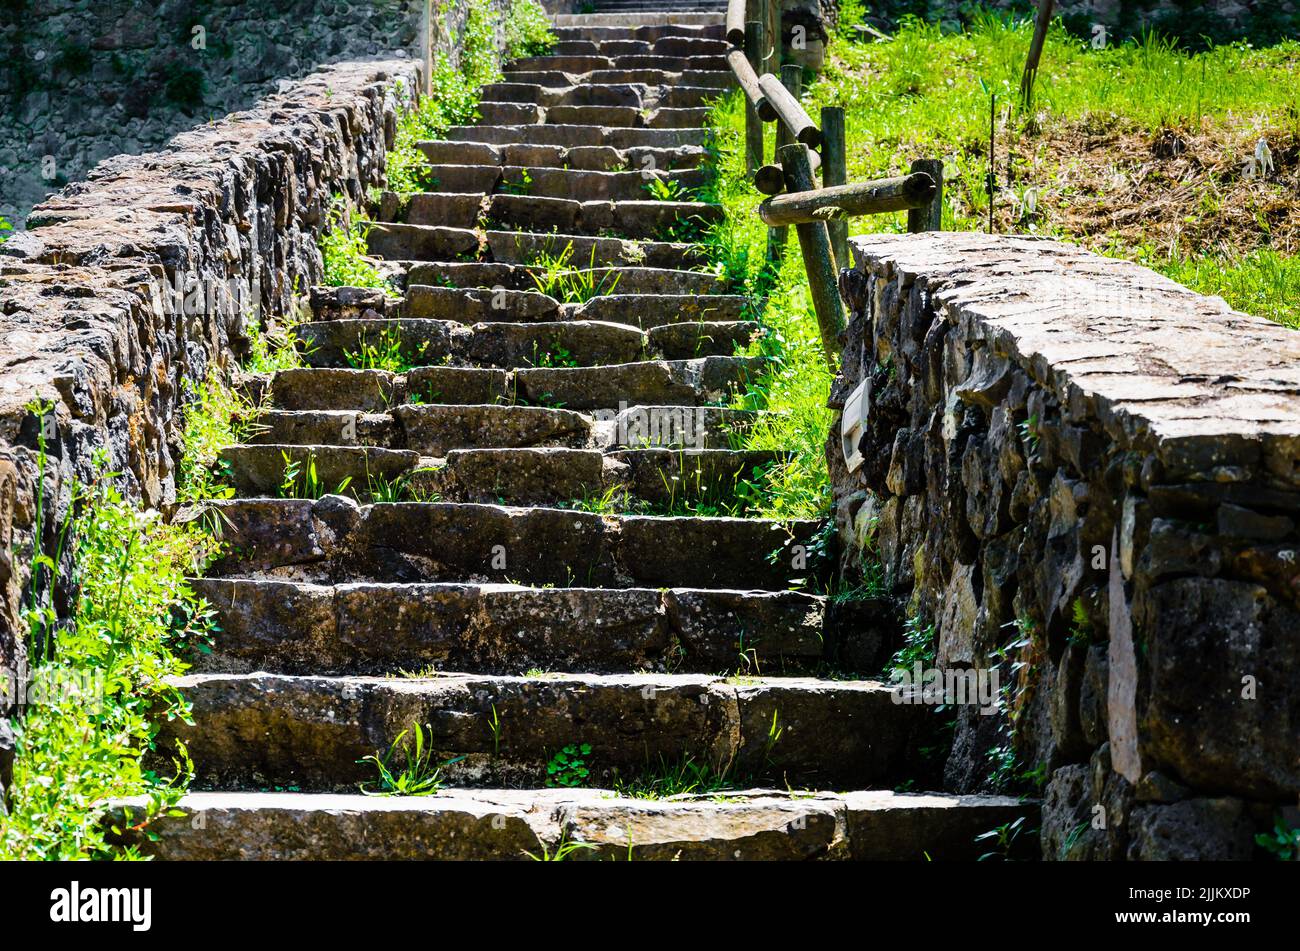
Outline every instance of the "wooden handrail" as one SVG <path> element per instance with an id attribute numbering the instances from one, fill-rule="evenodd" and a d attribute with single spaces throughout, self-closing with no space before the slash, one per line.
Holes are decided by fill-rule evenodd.
<path id="1" fill-rule="evenodd" d="M 906 176 L 778 195 L 762 202 L 759 207 L 760 217 L 769 228 L 864 215 L 900 211 L 928 205 L 936 195 L 937 185 L 929 174 L 918 172 Z"/>
<path id="2" fill-rule="evenodd" d="M 778 78 L 771 74 L 765 74 L 758 79 L 760 89 L 776 112 L 779 119 L 790 131 L 795 140 L 811 148 L 819 148 L 822 141 L 821 133 L 798 101 L 782 83 Z"/>
<path id="3" fill-rule="evenodd" d="M 777 118 L 777 113 L 760 88 L 759 80 L 743 49 L 732 49 L 726 54 L 727 61 L 746 96 L 762 121 L 771 122 Z"/>
<path id="4" fill-rule="evenodd" d="M 734 48 L 743 49 L 745 41 L 746 0 L 729 0 L 725 20 L 726 39 Z"/>

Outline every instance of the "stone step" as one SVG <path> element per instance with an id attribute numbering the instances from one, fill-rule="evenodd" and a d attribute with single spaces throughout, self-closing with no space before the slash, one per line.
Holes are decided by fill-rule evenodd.
<path id="1" fill-rule="evenodd" d="M 211 651 L 194 656 L 194 672 L 247 673 L 258 671 L 295 675 L 384 674 L 434 668 L 466 672 L 519 674 L 538 669 L 600 674 L 640 670 L 719 674 L 741 668 L 785 673 L 810 671 L 834 659 L 825 598 L 802 593 L 680 588 L 668 589 L 539 588 L 505 584 L 309 584 L 279 580 L 198 578 L 192 582 L 196 593 L 210 602 L 221 628 Z M 866 637 L 868 630 L 838 632 L 841 636 Z"/>
<path id="2" fill-rule="evenodd" d="M 550 263 L 562 260 L 575 271 L 614 267 L 621 269 L 631 265 L 640 270 L 659 269 L 678 271 L 704 267 L 708 261 L 708 250 L 693 242 L 660 241 L 568 234 L 488 230 L 484 234 L 489 256 L 493 262 L 524 265 Z M 607 284 L 612 284 L 612 289 L 626 288 L 632 276 L 616 270 Z"/>
<path id="3" fill-rule="evenodd" d="M 487 201 L 486 226 L 491 229 L 600 235 L 613 234 L 624 237 L 668 240 L 691 229 L 697 233 L 725 217 L 722 206 L 700 202 L 640 200 L 618 201 L 580 201 L 524 195 L 496 194 Z M 408 222 L 416 224 L 440 224 L 438 220 L 429 220 L 413 203 L 408 213 Z"/>
<path id="4" fill-rule="evenodd" d="M 672 361 L 649 361 L 597 367 L 526 368 L 513 373 L 517 398 L 538 405 L 560 406 L 572 409 L 602 409 L 625 401 L 629 404 L 692 405 L 727 402 L 739 390 L 760 377 L 767 363 L 760 358 L 714 356 L 696 360 Z"/>
<path id="5" fill-rule="evenodd" d="M 317 498 L 326 493 L 389 501 L 399 491 L 403 500 L 422 499 L 515 505 L 570 504 L 600 499 L 602 509 L 646 509 L 677 510 L 697 502 L 722 509 L 742 504 L 741 493 L 765 481 L 764 470 L 787 456 L 767 450 L 637 448 L 612 450 L 562 447 L 452 448 L 440 460 L 411 450 L 397 450 L 368 445 L 248 443 L 223 447 L 217 461 L 236 491 L 243 497 Z"/>
<path id="6" fill-rule="evenodd" d="M 705 271 L 624 265 L 554 271 L 538 265 L 485 262 L 405 262 L 407 279 L 416 283 L 438 282 L 451 287 L 498 288 L 525 290 L 544 288 L 560 295 L 569 279 L 580 279 L 575 301 L 591 296 L 583 288 L 589 288 L 604 294 L 693 294 L 702 296 L 728 293 L 731 286 L 722 276 Z"/>
<path id="7" fill-rule="evenodd" d="M 544 448 L 455 449 L 446 456 L 445 465 L 422 480 L 442 499 L 458 502 L 521 505 L 570 504 L 600 499 L 601 509 L 674 511 L 697 502 L 722 509 L 742 504 L 741 492 L 749 485 L 765 482 L 764 470 L 787 456 L 770 451 L 651 449 L 622 449 L 607 453 L 594 449 Z"/>
<path id="8" fill-rule="evenodd" d="M 312 791 L 353 791 L 378 775 L 365 756 L 386 756 L 403 732 L 421 725 L 430 754 L 448 783 L 476 786 L 543 785 L 551 757 L 571 743 L 590 743 L 588 783 L 602 785 L 687 756 L 748 783 L 770 782 L 797 788 L 857 788 L 892 785 L 916 759 L 913 743 L 935 714 L 928 706 L 895 704 L 891 688 L 878 682 L 752 677 L 730 680 L 696 675 L 636 674 L 523 677 L 446 674 L 428 678 L 302 677 L 256 673 L 243 675 L 196 674 L 168 679 L 191 704 L 193 724 L 174 719 L 159 724 L 158 749 L 173 749 L 175 739 L 183 741 L 194 764 L 196 788 L 255 789 L 277 786 Z M 398 770 L 404 763 L 404 749 L 398 748 L 389 763 Z"/>
<path id="9" fill-rule="evenodd" d="M 656 69 L 668 72 L 680 72 L 684 70 L 705 71 L 719 71 L 729 69 L 724 54 L 664 55 L 650 54 L 625 54 L 610 56 L 586 55 L 544 55 L 520 58 L 511 63 L 509 72 L 562 72 L 573 75 L 584 75 L 599 71 L 634 69 Z"/>
<path id="10" fill-rule="evenodd" d="M 731 47 L 725 40 L 695 36 L 664 36 L 656 40 L 640 39 L 572 39 L 559 41 L 550 52 L 556 55 L 599 56 L 632 55 L 646 55 L 651 54 L 680 57 L 689 57 L 698 55 L 725 56 Z"/>
<path id="11" fill-rule="evenodd" d="M 310 309 L 316 322 L 384 318 L 426 318 L 459 323 L 589 321 L 620 323 L 646 330 L 667 325 L 729 323 L 746 321 L 750 299 L 739 295 L 617 293 L 592 297 L 584 301 L 565 302 L 535 290 L 475 287 L 450 287 L 407 282 L 405 295 L 398 298 L 374 288 L 315 286 L 309 290 Z M 547 253 L 554 253 L 542 236 L 516 233 L 488 233 L 489 244 L 501 237 L 501 252 L 527 258 L 537 254 L 520 238 L 539 239 L 534 246 Z M 628 243 L 613 239 L 556 236 L 597 251 L 606 251 L 605 241 L 612 242 L 611 248 L 628 248 Z M 610 252 L 605 258 L 616 262 L 618 255 Z"/>
<path id="12" fill-rule="evenodd" d="M 735 77 L 730 71 L 704 70 L 688 68 L 676 71 L 644 66 L 635 68 L 593 70 L 587 73 L 573 73 L 556 70 L 508 69 L 503 72 L 502 81 L 506 83 L 535 85 L 551 89 L 565 89 L 577 86 L 613 86 L 634 85 L 663 89 L 685 88 L 710 90 L 716 95 L 737 87 Z"/>
<path id="13" fill-rule="evenodd" d="M 579 320 L 514 322 L 500 321 L 464 325 L 454 321 L 417 318 L 381 318 L 377 319 L 340 319 L 302 323 L 295 328 L 306 365 L 314 367 L 342 367 L 401 370 L 429 366 L 532 367 L 591 367 L 651 360 L 684 360 L 712 356 L 728 356 L 749 344 L 761 332 L 757 322 L 682 322 L 644 330 L 628 325 L 587 319 Z"/>
<path id="14" fill-rule="evenodd" d="M 207 573 L 215 577 L 267 576 L 322 583 L 353 581 L 420 582 L 482 582 L 595 587 L 691 587 L 781 590 L 812 587 L 824 581 L 828 569 L 810 549 L 821 527 L 819 522 L 757 519 L 603 515 L 566 509 L 447 503 L 359 504 L 345 497 L 329 496 L 319 499 L 233 499 L 211 503 L 221 520 L 225 547 Z"/>
<path id="15" fill-rule="evenodd" d="M 975 837 L 1021 818 L 1030 827 L 1038 826 L 1039 805 L 1009 797 L 903 793 L 871 790 L 810 795 L 768 790 L 728 790 L 724 796 L 652 800 L 623 797 L 608 789 L 481 789 L 445 788 L 434 797 L 380 797 L 349 794 L 227 792 L 186 794 L 167 816 L 151 821 L 147 832 L 130 832 L 122 843 L 136 846 L 142 855 L 159 860 L 211 861 L 434 860 L 524 860 L 554 854 L 566 843 L 582 844 L 567 860 L 709 861 L 850 859 L 864 861 L 969 861 L 990 850 Z M 132 827 L 123 810 L 139 816 L 148 804 L 140 799 L 117 802 L 112 811 L 115 827 Z"/>
<path id="16" fill-rule="evenodd" d="M 619 36 L 644 39 L 659 36 L 703 35 L 715 38 L 723 37 L 724 14 L 702 13 L 576 14 L 561 14 L 553 16 L 554 31 L 559 39 Z"/>
<path id="17" fill-rule="evenodd" d="M 639 110 L 665 107 L 688 108 L 699 107 L 718 96 L 718 89 L 711 87 L 667 86 L 638 83 L 614 84 L 587 84 L 564 87 L 520 82 L 500 82 L 482 86 L 482 100 L 491 102 L 532 104 L 548 110 L 560 107 L 629 107 Z"/>
<path id="18" fill-rule="evenodd" d="M 480 143 L 501 146 L 521 143 L 570 147 L 590 147 L 603 146 L 618 149 L 630 149 L 642 147 L 674 149 L 685 146 L 702 147 L 708 134 L 702 129 L 646 128 L 606 128 L 590 125 L 566 125 L 550 124 L 541 126 L 531 125 L 491 125 L 453 126 L 444 134 L 447 140 Z"/>
<path id="19" fill-rule="evenodd" d="M 585 414 L 563 409 L 507 404 L 410 403 L 393 405 L 387 412 L 369 412 L 355 409 L 269 410 L 257 415 L 255 430 L 247 442 L 255 444 L 370 446 L 412 450 L 426 456 L 440 457 L 457 448 L 518 447 L 549 446 L 598 449 L 663 447 L 697 449 L 737 448 L 733 443 L 752 426 L 756 413 L 718 407 L 622 406 Z"/>
<path id="20" fill-rule="evenodd" d="M 532 168 L 563 168 L 586 171 L 668 171 L 698 168 L 707 154 L 702 146 L 682 146 L 663 148 L 641 146 L 622 149 L 599 145 L 566 147 L 557 145 L 529 144 L 494 145 L 486 143 L 449 140 L 429 140 L 417 144 L 430 164 L 443 165 L 525 166 Z"/>
<path id="21" fill-rule="evenodd" d="M 481 165 L 431 165 L 427 167 L 431 192 L 412 195 L 405 202 L 405 221 L 465 228 L 474 228 L 481 210 L 480 205 L 485 196 L 495 193 L 564 198 L 582 201 L 600 200 L 607 201 L 645 200 L 654 197 L 652 182 L 676 190 L 684 197 L 707 182 L 711 174 L 706 169 L 698 168 L 673 171 L 630 171 L 610 172 L 549 167 Z M 440 199 L 437 195 L 455 196 Z"/>

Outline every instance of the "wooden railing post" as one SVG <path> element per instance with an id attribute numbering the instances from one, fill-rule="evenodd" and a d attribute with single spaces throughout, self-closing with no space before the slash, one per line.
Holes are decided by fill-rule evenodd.
<path id="1" fill-rule="evenodd" d="M 837 358 L 840 352 L 840 336 L 845 326 L 830 243 L 825 225 L 821 220 L 795 225 L 827 363 L 833 373 L 837 371 Z M 782 146 L 777 156 L 785 172 L 787 193 L 794 193 L 814 190 L 815 185 L 805 146 L 798 143 Z"/>
<path id="2" fill-rule="evenodd" d="M 822 181 L 824 188 L 847 184 L 847 174 L 844 109 L 828 106 L 821 109 L 820 118 L 823 139 L 822 152 Z M 833 219 L 826 224 L 837 268 L 851 267 L 848 250 L 848 223 L 846 219 Z"/>
<path id="3" fill-rule="evenodd" d="M 780 74 L 781 84 L 797 104 L 801 96 L 803 71 L 801 66 L 794 64 L 781 65 Z M 767 257 L 769 261 L 779 262 L 788 240 L 788 229 L 784 226 L 769 229 Z M 795 133 L 791 131 L 784 118 L 779 117 L 776 123 L 774 153 L 777 162 L 784 165 L 780 157 L 786 146 L 796 142 Z M 800 154 L 807 165 L 807 157 L 800 145 Z M 788 184 L 788 168 L 783 173 Z M 760 77 L 760 85 L 765 81 Z M 778 104 L 778 113 L 782 111 Z M 779 0 L 771 1 L 779 4 Z"/>
<path id="4" fill-rule="evenodd" d="M 753 104 L 747 99 L 745 108 L 746 122 L 746 162 L 748 175 L 752 176 L 764 162 L 765 133 L 762 120 Z M 762 22 L 753 19 L 745 24 L 745 53 L 750 63 L 757 69 L 762 58 L 763 36 Z"/>
<path id="5" fill-rule="evenodd" d="M 1032 104 L 1034 86 L 1055 4 L 1054 0 L 1038 0 L 1035 28 L 1022 77 L 1020 93 L 1022 108 L 1029 109 Z"/>
<path id="6" fill-rule="evenodd" d="M 927 173 L 933 180 L 936 187 L 933 198 L 925 206 L 909 209 L 907 227 L 909 233 L 916 233 L 942 230 L 943 188 L 943 160 L 927 159 L 918 159 L 911 162 L 910 173 Z"/>

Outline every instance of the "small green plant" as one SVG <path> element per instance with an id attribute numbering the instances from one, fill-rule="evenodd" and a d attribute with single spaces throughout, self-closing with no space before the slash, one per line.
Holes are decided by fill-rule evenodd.
<path id="1" fill-rule="evenodd" d="M 503 729 L 501 718 L 494 704 L 491 704 L 491 714 L 487 720 L 489 729 L 491 733 L 493 742 L 493 757 L 499 756 L 500 745 Z"/>
<path id="2" fill-rule="evenodd" d="M 455 758 L 439 766 L 433 764 L 433 750 L 426 748 L 425 730 L 418 724 L 413 724 L 412 728 L 401 732 L 382 757 L 377 753 L 366 756 L 357 762 L 372 764 L 378 772 L 377 787 L 364 783 L 360 785 L 361 792 L 367 795 L 388 796 L 428 796 L 438 794 L 442 785 L 442 767 L 459 761 Z M 395 762 L 400 750 L 401 756 L 400 767 Z"/>
<path id="3" fill-rule="evenodd" d="M 677 202 L 685 200 L 684 189 L 679 181 L 663 179 L 653 177 L 643 185 L 644 189 L 653 199 L 658 201 Z"/>
<path id="4" fill-rule="evenodd" d="M 978 861 L 1000 860 L 1009 862 L 1014 847 L 1018 839 L 1024 830 L 1026 817 L 1022 816 L 974 837 L 977 843 L 987 843 L 991 846 L 990 851 L 984 853 L 979 856 Z"/>
<path id="5" fill-rule="evenodd" d="M 547 776 L 546 785 L 550 787 L 558 787 L 575 788 L 584 785 L 590 774 L 586 761 L 593 749 L 588 743 L 575 743 L 567 745 L 552 756 L 546 767 Z"/>
<path id="6" fill-rule="evenodd" d="M 400 326 L 390 325 L 385 327 L 375 336 L 363 331 L 358 338 L 356 350 L 344 348 L 343 355 L 348 366 L 354 369 L 379 370 L 395 373 L 404 373 L 417 366 L 422 366 L 430 345 L 429 340 L 421 341 L 414 349 L 413 353 L 405 346 Z"/>
<path id="7" fill-rule="evenodd" d="M 937 647 L 937 634 L 933 624 L 926 624 L 920 616 L 914 615 L 905 620 L 903 634 L 903 646 L 891 657 L 889 669 L 892 674 L 912 673 L 916 665 L 920 664 L 923 669 L 934 667 Z"/>
<path id="8" fill-rule="evenodd" d="M 587 850 L 596 850 L 592 844 L 568 840 L 567 829 L 562 835 L 553 853 L 544 842 L 540 843 L 542 851 L 538 854 L 523 849 L 523 854 L 535 861 L 549 861 L 553 862 L 564 861 L 577 852 Z"/>
<path id="9" fill-rule="evenodd" d="M 621 275 L 609 270 L 597 277 L 595 264 L 596 246 L 593 242 L 587 269 L 580 269 L 573 266 L 573 245 L 570 241 L 557 255 L 543 249 L 537 252 L 529 259 L 530 274 L 538 291 L 566 303 L 582 303 L 594 297 L 615 293 Z"/>
<path id="10" fill-rule="evenodd" d="M 350 210 L 346 199 L 337 195 L 331 199 L 328 215 L 328 229 L 318 240 L 323 260 L 323 282 L 330 286 L 381 288 L 390 294 L 396 294 L 366 256 L 368 252 L 365 234 L 368 229 L 368 223 L 360 210 Z"/>
<path id="11" fill-rule="evenodd" d="M 533 180 L 529 169 L 523 168 L 517 181 L 503 181 L 502 186 L 505 193 L 515 195 L 527 195 L 531 192 Z"/>
<path id="12" fill-rule="evenodd" d="M 211 536 L 196 525 L 168 525 L 139 511 L 119 491 L 120 475 L 110 470 L 106 452 L 94 453 L 92 481 L 73 486 L 66 516 L 54 527 L 48 522 L 53 507 L 44 494 L 47 452 L 43 425 L 38 429 L 37 472 L 34 489 L 30 596 L 22 614 L 28 628 L 31 677 L 40 694 L 13 720 L 15 755 L 6 813 L 0 823 L 0 859 L 139 858 L 136 848 L 111 844 L 109 831 L 153 836 L 148 827 L 157 817 L 172 814 L 194 771 L 180 744 L 170 753 L 174 773 L 165 776 L 143 758 L 148 751 L 157 765 L 167 753 L 156 746 L 157 725 L 162 718 L 190 720 L 189 707 L 168 679 L 185 671 L 184 653 L 207 648 L 216 629 L 212 608 L 194 593 L 187 579 L 201 573 L 219 548 Z M 68 585 L 77 592 L 69 620 L 62 623 L 54 607 L 53 590 L 69 562 Z M 146 798 L 146 809 L 120 821 L 104 822 L 108 802 L 132 795 Z M 32 403 L 28 409 L 42 421 L 54 411 L 48 404 Z M 49 536 L 55 540 L 52 551 L 42 547 Z"/>
<path id="13" fill-rule="evenodd" d="M 281 450 L 282 464 L 281 482 L 277 489 L 280 498 L 295 498 L 318 499 L 328 494 L 342 495 L 346 493 L 352 482 L 352 476 L 345 477 L 332 492 L 319 478 L 315 454 L 309 453 L 305 461 L 292 455 L 286 450 Z"/>
<path id="14" fill-rule="evenodd" d="M 1276 818 L 1274 827 L 1271 832 L 1258 834 L 1255 839 L 1259 847 L 1279 861 L 1300 861 L 1300 828 L 1291 826 L 1280 813 Z"/>
<path id="15" fill-rule="evenodd" d="M 544 55 L 552 49 L 557 41 L 555 34 L 551 31 L 550 24 L 545 8 L 535 0 L 512 0 L 504 21 L 504 32 L 506 52 L 510 60 L 530 56 Z"/>
<path id="16" fill-rule="evenodd" d="M 13 231 L 12 225 L 7 219 L 0 215 L 0 244 L 4 243 L 9 235 Z"/>
<path id="17" fill-rule="evenodd" d="M 656 800 L 699 794 L 714 794 L 734 788 L 728 769 L 718 770 L 705 763 L 697 762 L 691 754 L 686 754 L 676 761 L 669 762 L 661 754 L 658 767 L 646 771 L 626 781 L 616 780 L 614 789 L 619 795 L 635 799 Z"/>
<path id="18" fill-rule="evenodd" d="M 532 366 L 537 367 L 554 368 L 563 367 L 568 368 L 577 367 L 579 364 L 576 358 L 569 350 L 555 342 L 549 351 L 539 353 L 538 345 L 534 342 L 532 361 Z"/>

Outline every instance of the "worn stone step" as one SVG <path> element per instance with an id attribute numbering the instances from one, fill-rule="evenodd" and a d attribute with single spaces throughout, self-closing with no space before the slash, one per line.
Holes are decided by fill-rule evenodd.
<path id="1" fill-rule="evenodd" d="M 575 273 L 596 268 L 623 267 L 631 266 L 641 269 L 687 270 L 703 267 L 707 262 L 707 251 L 697 243 L 618 238 L 571 234 L 489 230 L 484 233 L 488 254 L 493 262 L 542 266 L 561 261 Z M 599 286 L 606 290 L 616 290 L 625 283 L 621 276 L 615 285 L 612 279 Z"/>
<path id="2" fill-rule="evenodd" d="M 486 582 L 614 588 L 682 586 L 774 590 L 810 587 L 825 579 L 828 568 L 810 547 L 820 528 L 820 522 L 757 519 L 604 515 L 557 508 L 524 508 L 444 502 L 359 505 L 346 497 L 328 496 L 318 500 L 272 498 L 227 500 L 211 503 L 220 516 L 226 546 L 207 573 L 221 577 L 258 575 L 324 583 L 360 580 L 403 582 Z"/>
<path id="3" fill-rule="evenodd" d="M 407 284 L 400 312 L 401 316 L 412 318 L 425 318 L 452 321 L 468 324 L 499 321 L 506 322 L 555 321 L 567 317 L 558 300 L 536 291 L 520 291 L 503 288 L 453 288 L 437 285 Z"/>
<path id="4" fill-rule="evenodd" d="M 500 146 L 522 143 L 571 147 L 584 147 L 606 146 L 618 149 L 629 149 L 643 147 L 660 148 L 703 147 L 708 133 L 702 129 L 634 128 L 606 128 L 588 125 L 562 125 L 552 124 L 543 126 L 521 125 L 486 125 L 452 126 L 445 135 L 446 140 L 482 143 Z"/>
<path id="5" fill-rule="evenodd" d="M 470 228 L 436 227 L 417 227 L 400 223 L 376 222 L 367 231 L 366 237 L 368 253 L 374 256 L 389 259 L 468 261 L 478 259 L 480 248 L 480 235 Z"/>
<path id="6" fill-rule="evenodd" d="M 683 197 L 708 182 L 710 173 L 702 168 L 671 171 L 627 171 L 611 172 L 562 168 L 506 165 L 465 166 L 432 165 L 427 168 L 436 185 L 430 191 L 449 195 L 447 199 L 435 199 L 435 195 L 417 194 L 407 198 L 403 212 L 408 222 L 470 228 L 476 223 L 480 209 L 478 203 L 464 200 L 470 194 L 480 200 L 492 192 L 583 200 L 644 200 L 653 196 L 651 183 L 658 181 L 662 186 L 679 190 Z M 439 201 L 446 204 L 445 212 L 436 207 Z"/>
<path id="7" fill-rule="evenodd" d="M 412 450 L 424 456 L 440 457 L 457 448 L 553 446 L 584 448 L 611 445 L 620 429 L 602 426 L 592 416 L 561 409 L 503 404 L 439 404 L 411 403 L 392 406 L 386 413 L 341 409 L 319 410 L 269 410 L 256 417 L 257 432 L 247 440 L 252 444 L 369 446 Z M 640 432 L 630 424 L 625 424 L 622 433 Z M 696 421 L 692 419 L 683 421 L 683 427 Z"/>
<path id="8" fill-rule="evenodd" d="M 258 671 L 297 675 L 388 674 L 432 668 L 483 673 L 521 674 L 534 669 L 592 673 L 651 670 L 685 673 L 730 673 L 740 666 L 787 673 L 813 669 L 831 658 L 826 598 L 802 593 L 695 589 L 539 588 L 505 584 L 375 584 L 319 585 L 277 580 L 200 578 L 193 581 L 195 592 L 211 604 L 221 628 L 210 650 L 192 658 L 195 672 L 248 673 Z M 841 632 L 857 638 L 868 631 Z"/>
<path id="9" fill-rule="evenodd" d="M 402 262 L 408 282 L 463 288 L 504 288 L 524 291 L 548 288 L 561 295 L 565 276 L 581 278 L 581 283 L 599 291 L 626 294 L 684 294 L 709 295 L 726 293 L 731 287 L 720 275 L 704 271 L 625 265 L 592 268 L 582 267 L 554 273 L 540 266 L 506 263 L 440 261 L 436 263 L 410 261 Z M 551 287 L 551 278 L 561 280 L 561 287 Z"/>
<path id="10" fill-rule="evenodd" d="M 515 371 L 514 382 L 518 398 L 540 405 L 560 406 L 572 409 L 599 409 L 617 405 L 621 400 L 631 404 L 695 405 L 705 403 L 724 403 L 750 382 L 758 379 L 767 363 L 760 358 L 713 356 L 694 360 L 672 361 L 648 361 L 597 367 L 526 368 Z"/>
<path id="11" fill-rule="evenodd" d="M 568 410 L 501 403 L 416 403 L 392 404 L 386 413 L 354 409 L 268 410 L 256 416 L 255 431 L 246 441 L 256 444 L 371 446 L 412 450 L 426 456 L 440 457 L 457 448 L 556 446 L 578 448 L 655 447 L 702 449 L 738 448 L 733 444 L 753 423 L 755 413 L 718 407 L 622 406 L 586 414 Z"/>
<path id="12" fill-rule="evenodd" d="M 297 331 L 308 365 L 398 369 L 394 366 L 367 366 L 369 353 L 377 352 L 406 366 L 462 365 L 510 368 L 518 366 L 553 365 L 595 366 L 633 362 L 653 355 L 646 332 L 626 325 L 594 321 L 528 322 L 524 323 L 486 322 L 466 326 L 452 321 L 411 318 L 368 320 L 337 320 L 299 324 Z M 702 345 L 712 345 L 712 334 L 702 329 L 698 335 Z M 684 324 L 681 328 L 693 328 L 698 325 Z"/>
<path id="13" fill-rule="evenodd" d="M 581 201 L 525 195 L 495 194 L 487 200 L 486 227 L 497 230 L 516 230 L 578 234 L 616 234 L 623 237 L 667 240 L 686 225 L 698 232 L 726 216 L 721 206 L 701 202 L 640 200 L 618 201 Z M 434 224 L 415 217 L 414 207 L 409 214 L 413 224 Z"/>
<path id="14" fill-rule="evenodd" d="M 427 746 L 448 783 L 471 785 L 542 785 L 550 758 L 569 743 L 591 743 L 588 781 L 596 786 L 687 756 L 745 779 L 804 788 L 847 788 L 892 785 L 914 761 L 913 740 L 934 714 L 928 706 L 895 704 L 890 687 L 874 681 L 823 681 L 800 678 L 745 678 L 734 681 L 695 675 L 639 674 L 599 675 L 559 674 L 544 678 L 447 674 L 430 678 L 301 677 L 258 673 L 241 675 L 197 674 L 169 679 L 191 705 L 193 724 L 174 719 L 159 724 L 158 749 L 171 749 L 180 738 L 194 763 L 196 788 L 255 789 L 272 786 L 324 791 L 353 790 L 378 775 L 365 756 L 386 756 L 401 733 L 422 725 Z M 389 764 L 400 769 L 405 751 L 396 749 Z"/>
<path id="15" fill-rule="evenodd" d="M 416 498 L 515 505 L 566 504 L 598 498 L 603 507 L 619 510 L 649 506 L 671 511 L 696 502 L 721 507 L 738 503 L 747 486 L 764 483 L 763 469 L 785 458 L 783 454 L 765 450 L 634 448 L 603 452 L 599 449 L 562 447 L 451 448 L 440 461 L 408 449 L 395 450 L 372 445 L 250 443 L 224 447 L 217 461 L 238 494 L 247 497 L 313 498 L 332 493 L 361 499 L 386 498 L 403 485 Z"/>
<path id="16" fill-rule="evenodd" d="M 645 329 L 679 323 L 702 322 L 727 322 L 744 320 L 750 299 L 737 295 L 712 295 L 704 297 L 688 294 L 629 294 L 616 293 L 591 298 L 585 302 L 559 304 L 559 311 L 569 319 L 582 320 L 614 320 Z"/>
<path id="17" fill-rule="evenodd" d="M 158 860 L 218 861 L 425 860 L 524 860 L 555 853 L 563 843 L 582 843 L 568 860 L 761 861 L 848 859 L 863 861 L 971 861 L 990 850 L 977 836 L 1020 819 L 1031 829 L 1039 823 L 1039 804 L 1008 797 L 895 792 L 883 790 L 806 794 L 767 790 L 728 790 L 724 796 L 649 800 L 623 797 L 603 789 L 445 789 L 433 797 L 379 797 L 350 794 L 228 792 L 186 794 L 169 814 L 121 841 Z M 132 828 L 126 816 L 143 814 L 145 800 L 118 801 L 111 812 L 117 828 Z"/>
<path id="18" fill-rule="evenodd" d="M 667 36 L 684 36 L 723 39 L 723 17 L 718 15 L 664 14 L 647 13 L 638 16 L 589 14 L 573 15 L 557 15 L 552 18 L 554 32 L 559 40 L 572 39 L 642 39 L 650 41 Z"/>
<path id="19" fill-rule="evenodd" d="M 429 474 L 423 483 L 447 501 L 518 505 L 541 504 L 565 504 L 580 500 L 601 500 L 602 507 L 624 510 L 645 505 L 671 510 L 696 502 L 720 506 L 737 503 L 743 486 L 764 481 L 762 470 L 785 456 L 771 451 L 652 449 L 621 449 L 606 454 L 597 449 L 531 448 L 490 448 L 454 450 L 447 454 L 443 467 Z"/>
<path id="20" fill-rule="evenodd" d="M 588 319 L 520 322 L 496 321 L 464 325 L 455 321 L 418 318 L 379 318 L 302 322 L 296 330 L 306 363 L 311 366 L 401 370 L 412 367 L 446 365 L 512 368 L 543 366 L 580 367 L 630 363 L 650 359 L 679 360 L 731 355 L 757 337 L 759 326 L 751 322 L 682 322 L 643 330 L 629 325 Z"/>
<path id="21" fill-rule="evenodd" d="M 730 70 L 721 71 L 686 68 L 676 72 L 669 70 L 647 67 L 599 70 L 586 74 L 581 80 L 589 83 L 641 83 L 661 85 L 691 87 L 708 87 L 720 92 L 736 88 L 738 83 Z"/>
<path id="22" fill-rule="evenodd" d="M 516 144 L 494 145 L 486 143 L 445 140 L 423 141 L 417 145 L 431 164 L 453 164 L 504 165 L 537 168 L 563 168 L 585 171 L 672 171 L 699 168 L 708 152 L 701 146 L 685 145 L 668 148 L 640 146 L 622 149 L 602 145 L 569 147 L 543 144 Z"/>
<path id="23" fill-rule="evenodd" d="M 529 103 L 548 108 L 560 106 L 606 106 L 642 108 L 646 105 L 648 93 L 658 91 L 656 87 L 649 87 L 642 84 L 598 85 L 578 85 L 566 87 L 556 87 L 525 83 L 502 82 L 485 85 L 481 92 L 484 99 L 493 101 Z"/>
<path id="24" fill-rule="evenodd" d="M 419 453 L 370 446 L 269 444 L 252 443 L 224 447 L 219 453 L 218 463 L 237 492 L 247 497 L 315 498 L 328 493 L 367 498 L 382 487 L 405 477 L 421 465 Z"/>
<path id="25" fill-rule="evenodd" d="M 536 124 L 545 121 L 545 111 L 540 106 L 529 103 L 481 101 L 475 107 L 476 118 L 486 125 L 523 125 Z"/>

